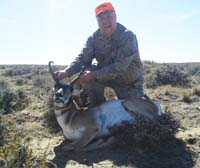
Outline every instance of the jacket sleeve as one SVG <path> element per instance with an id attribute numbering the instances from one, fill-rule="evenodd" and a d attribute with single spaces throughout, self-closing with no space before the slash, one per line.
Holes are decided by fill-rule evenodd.
<path id="1" fill-rule="evenodd" d="M 141 62 L 140 61 L 138 48 L 138 44 L 136 36 L 130 31 L 126 31 L 123 35 L 119 40 L 119 44 L 118 48 L 116 52 L 115 59 L 112 63 L 96 71 L 95 71 L 97 75 L 97 79 L 101 80 L 102 79 L 113 79 L 117 76 L 124 73 L 133 61 L 134 60 Z"/>
<path id="2" fill-rule="evenodd" d="M 70 66 L 65 69 L 65 71 L 67 71 L 69 75 L 70 76 L 71 76 L 77 73 L 81 70 L 82 66 L 86 66 L 86 67 L 90 65 L 91 65 L 92 61 L 94 57 L 94 47 L 93 40 L 92 36 L 90 37 L 89 37 L 84 48 L 83 48 L 81 52 L 70 65 Z"/>

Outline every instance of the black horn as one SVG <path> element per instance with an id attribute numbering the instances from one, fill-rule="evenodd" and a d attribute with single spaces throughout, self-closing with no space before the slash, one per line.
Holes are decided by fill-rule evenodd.
<path id="1" fill-rule="evenodd" d="M 49 72 L 51 75 L 53 79 L 56 83 L 59 83 L 59 80 L 56 76 L 54 72 L 51 64 L 55 62 L 51 61 L 49 61 L 48 65 L 49 67 Z"/>
<path id="2" fill-rule="evenodd" d="M 84 72 L 86 68 L 83 66 L 81 71 L 77 77 L 73 80 L 70 82 L 71 87 L 72 86 L 78 81 L 80 77 Z"/>

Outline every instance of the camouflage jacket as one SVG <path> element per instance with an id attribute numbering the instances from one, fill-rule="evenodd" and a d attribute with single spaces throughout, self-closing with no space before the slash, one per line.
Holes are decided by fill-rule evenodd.
<path id="1" fill-rule="evenodd" d="M 80 71 L 82 66 L 89 67 L 95 58 L 97 62 L 97 69 L 95 72 L 97 76 L 97 80 L 104 80 L 102 81 L 111 80 L 116 80 L 114 82 L 131 83 L 138 79 L 139 77 L 143 77 L 143 67 L 140 58 L 137 39 L 135 34 L 129 30 L 128 30 L 121 24 L 117 23 L 117 28 L 111 37 L 112 38 L 107 39 L 103 36 L 99 29 L 91 36 L 89 37 L 85 46 L 82 51 L 72 64 L 66 69 L 70 76 Z"/>

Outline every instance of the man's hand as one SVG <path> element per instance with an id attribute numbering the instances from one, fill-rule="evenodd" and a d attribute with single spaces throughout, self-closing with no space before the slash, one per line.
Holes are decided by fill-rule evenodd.
<path id="1" fill-rule="evenodd" d="M 60 80 L 62 80 L 68 77 L 68 73 L 64 70 L 59 70 L 61 71 L 56 71 L 55 73 L 56 77 Z"/>
<path id="2" fill-rule="evenodd" d="M 78 81 L 79 84 L 83 84 L 87 83 L 96 79 L 96 74 L 93 72 L 89 71 L 85 71 L 80 77 Z"/>

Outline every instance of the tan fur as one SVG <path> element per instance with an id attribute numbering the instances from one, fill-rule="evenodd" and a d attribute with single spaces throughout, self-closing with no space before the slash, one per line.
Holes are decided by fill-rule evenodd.
<path id="1" fill-rule="evenodd" d="M 142 115 L 149 118 L 150 119 L 152 119 L 159 115 L 160 115 L 164 112 L 162 110 L 161 112 L 161 107 L 158 106 L 160 106 L 158 102 L 149 100 L 148 99 L 138 98 L 133 98 L 131 99 L 125 100 L 123 103 L 123 105 L 127 111 L 131 112 L 135 115 Z"/>

